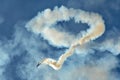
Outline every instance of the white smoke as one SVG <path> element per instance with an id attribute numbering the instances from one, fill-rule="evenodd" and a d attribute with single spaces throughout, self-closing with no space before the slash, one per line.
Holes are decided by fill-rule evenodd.
<path id="1" fill-rule="evenodd" d="M 68 21 L 73 18 L 74 19 L 76 23 L 83 22 L 81 23 L 86 23 L 91 27 L 85 32 L 87 33 L 83 34 L 81 32 L 78 34 L 82 34 L 83 37 L 87 35 L 88 37 L 90 33 L 92 35 L 95 37 L 93 37 L 91 36 L 91 40 L 92 40 L 98 37 L 103 34 L 105 29 L 104 24 L 104 22 L 99 14 L 95 13 L 91 13 L 83 11 L 84 10 L 75 9 L 71 8 L 69 9 L 63 6 L 59 7 L 61 8 L 55 7 L 53 11 L 52 11 L 49 9 L 47 9 L 40 13 L 38 13 L 38 15 L 27 23 L 26 28 L 31 31 L 32 31 L 37 34 L 41 34 L 44 39 L 48 40 L 49 43 L 55 46 L 61 47 L 62 46 L 68 47 L 72 45 L 70 44 L 73 44 L 77 39 L 75 35 L 71 35 L 70 33 L 64 32 L 62 30 L 62 32 L 53 27 L 53 26 L 57 26 L 57 22 L 62 21 Z M 91 33 L 91 32 L 95 31 L 95 29 L 96 31 L 96 35 L 95 33 Z M 100 28 L 98 29 L 100 30 L 96 30 L 98 28 L 99 27 Z M 102 26 L 104 27 L 100 27 L 99 26 Z M 100 32 L 102 33 L 99 34 L 99 32 Z M 79 35 L 78 37 L 80 38 Z M 95 27 L 97 26 L 98 26 L 98 27 Z M 98 32 L 98 35 L 97 33 Z"/>
<path id="2" fill-rule="evenodd" d="M 60 68 L 66 59 L 74 53 L 74 49 L 78 46 L 76 45 L 82 45 L 88 42 L 97 38 L 103 34 L 105 30 L 104 22 L 101 16 L 95 13 L 90 13 L 82 10 L 76 9 L 71 8 L 69 9 L 63 6 L 59 7 L 61 8 L 55 7 L 53 11 L 52 11 L 49 9 L 47 9 L 40 13 L 34 18 L 26 25 L 27 29 L 33 31 L 34 33 L 41 34 L 44 39 L 48 40 L 49 43 L 55 46 L 62 46 L 69 47 L 69 50 L 67 51 L 62 55 L 60 57 L 58 60 L 58 61 L 48 58 L 49 59 L 45 59 L 44 63 L 49 65 L 55 69 L 60 69 Z M 57 22 L 60 21 L 69 21 L 72 17 L 75 21 L 77 23 L 81 22 L 82 23 L 87 23 L 90 27 L 86 32 L 86 33 L 82 35 L 82 37 L 77 40 L 77 38 L 73 36 L 72 37 L 69 33 L 63 32 L 61 32 L 54 28 L 52 28 L 50 27 L 56 26 Z"/>

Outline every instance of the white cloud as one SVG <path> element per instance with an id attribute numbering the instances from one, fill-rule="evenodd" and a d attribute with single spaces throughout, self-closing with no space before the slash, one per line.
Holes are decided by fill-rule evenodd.
<path id="1" fill-rule="evenodd" d="M 67 5 L 70 7 L 76 8 L 80 8 L 91 9 L 98 8 L 99 6 L 104 5 L 106 0 L 91 0 L 93 1 L 89 0 L 84 0 L 86 1 L 82 0 L 69 0 Z M 79 2 L 81 3 L 78 3 Z"/>
<path id="2" fill-rule="evenodd" d="M 1 25 L 4 21 L 4 19 L 1 15 L 0 17 L 0 23 Z"/>

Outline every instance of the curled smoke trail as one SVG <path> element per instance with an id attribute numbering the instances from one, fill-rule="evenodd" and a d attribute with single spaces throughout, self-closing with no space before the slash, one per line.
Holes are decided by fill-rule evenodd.
<path id="1" fill-rule="evenodd" d="M 57 7 L 56 6 L 52 12 L 50 9 L 46 9 L 46 10 L 40 13 L 26 25 L 27 29 L 32 31 L 37 34 L 41 34 L 44 39 L 48 40 L 48 42 L 54 46 L 62 46 L 69 47 L 69 49 L 63 54 L 59 57 L 58 61 L 55 60 L 50 58 L 47 58 L 42 61 L 42 64 L 47 64 L 56 70 L 60 69 L 62 66 L 65 60 L 74 53 L 75 48 L 79 45 L 82 45 L 101 36 L 104 32 L 105 31 L 105 27 L 104 22 L 102 18 L 99 14 L 86 12 L 82 10 L 77 9 L 77 10 L 72 8 L 68 9 L 65 7 L 63 6 L 59 8 Z M 70 35 L 70 34 L 65 32 L 61 32 L 51 26 L 56 26 L 56 23 L 60 21 L 68 21 L 73 18 L 77 24 L 78 23 L 80 22 L 83 23 L 87 23 L 90 27 L 86 32 L 86 33 L 82 35 L 83 36 L 78 39 L 73 38 L 76 36 Z M 39 62 L 38 66 L 40 64 Z"/>
<path id="2" fill-rule="evenodd" d="M 73 18 L 77 24 L 78 23 L 81 21 L 81 23 L 87 23 L 90 27 L 91 28 L 86 31 L 87 34 L 83 34 L 83 36 L 83 37 L 88 38 L 91 37 L 91 40 L 92 39 L 99 37 L 104 31 L 104 22 L 101 17 L 101 16 L 95 13 L 90 13 L 77 9 L 79 10 L 72 9 L 74 8 L 67 9 L 67 8 L 63 6 L 59 8 L 55 7 L 53 11 L 49 10 L 51 9 L 46 9 L 46 10 L 40 13 L 38 13 L 38 15 L 30 21 L 29 22 L 26 26 L 28 30 L 30 30 L 37 34 L 41 34 L 44 39 L 48 40 L 48 42 L 52 45 L 60 47 L 60 46 L 64 46 L 68 47 L 72 45 L 70 44 L 74 44 L 72 43 L 76 41 L 73 39 L 77 37 L 75 36 L 65 32 L 62 32 L 52 27 L 57 25 L 55 24 L 60 21 L 68 21 Z M 95 30 L 97 32 L 97 31 L 102 33 L 100 33 L 100 35 L 99 33 L 93 34 L 95 33 L 91 33 Z M 98 31 L 98 30 L 102 30 L 103 28 L 103 31 Z M 84 35 L 88 35 L 86 37 Z M 92 37 L 91 36 L 93 36 L 92 35 L 96 37 Z M 103 27 L 101 27 L 99 26 L 103 26 Z M 99 34 L 99 36 L 97 35 L 98 34 Z M 67 41 L 66 39 L 67 37 Z"/>

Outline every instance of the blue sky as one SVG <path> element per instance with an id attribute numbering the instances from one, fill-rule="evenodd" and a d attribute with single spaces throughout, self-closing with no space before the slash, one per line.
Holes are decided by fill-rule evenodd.
<path id="1" fill-rule="evenodd" d="M 87 67 L 92 65 L 91 70 L 92 70 L 99 68 L 93 65 L 98 64 L 96 65 L 100 67 L 100 70 L 104 68 L 100 65 L 104 65 L 107 69 L 105 68 L 106 72 L 110 72 L 110 75 L 114 74 L 116 75 L 112 76 L 111 80 L 119 80 L 120 78 L 118 75 L 120 74 L 120 61 L 119 56 L 120 56 L 119 52 L 120 50 L 118 50 L 118 55 L 111 54 L 115 52 L 114 49 L 119 42 L 120 38 L 120 22 L 119 24 L 120 18 L 120 14 L 119 16 L 120 10 L 120 1 L 118 0 L 50 0 L 0 0 L 0 80 L 50 80 L 70 80 L 70 79 L 65 76 L 69 76 L 73 75 L 72 79 L 70 76 L 71 80 L 81 80 L 81 79 L 86 80 L 84 77 L 80 78 L 77 76 L 83 74 L 78 72 L 75 77 L 74 72 L 76 71 L 75 68 L 81 68 L 80 66 L 89 68 L 90 67 Z M 48 8 L 52 9 L 52 11 L 55 6 L 61 7 L 59 6 L 63 5 L 69 8 L 81 9 L 86 11 L 91 12 L 99 13 L 103 18 L 105 22 L 106 30 L 106 32 L 99 38 L 89 45 L 87 45 L 87 49 L 88 49 L 92 50 L 91 54 L 87 54 L 87 56 L 79 55 L 81 54 L 76 54 L 69 58 L 65 63 L 60 71 L 55 71 L 49 67 L 47 66 L 42 66 L 39 70 L 35 67 L 37 62 L 43 58 L 46 57 L 50 57 L 56 59 L 63 53 L 65 52 L 66 48 L 64 47 L 61 48 L 53 46 L 41 37 L 41 35 L 37 35 L 32 32 L 28 31 L 25 27 L 28 21 L 35 17 L 37 13 L 42 11 Z M 76 34 L 81 30 L 87 29 L 89 26 L 86 24 L 78 24 L 73 22 L 75 21 L 71 20 L 68 22 L 60 22 L 56 24 L 61 25 L 61 29 L 62 28 L 66 31 L 71 33 Z M 94 43 L 98 45 L 100 44 L 104 44 L 105 45 L 107 41 L 111 40 L 111 45 L 113 45 L 113 50 L 106 50 L 100 51 L 96 48 L 102 46 L 96 46 L 94 44 Z M 114 65 L 116 66 L 109 67 L 108 69 L 108 65 Z M 95 46 L 95 47 L 91 48 L 91 46 Z M 86 75 L 90 75 L 88 74 L 85 72 Z M 47 75 L 48 77 L 44 76 Z M 70 27 L 65 27 L 68 26 Z M 88 71 L 91 72 L 93 71 Z"/>

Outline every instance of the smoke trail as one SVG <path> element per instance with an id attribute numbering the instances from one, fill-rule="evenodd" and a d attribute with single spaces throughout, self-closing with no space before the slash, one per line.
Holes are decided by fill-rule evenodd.
<path id="1" fill-rule="evenodd" d="M 91 28 L 87 30 L 86 33 L 88 33 L 86 38 L 89 38 L 90 35 L 88 34 L 90 33 L 92 34 L 91 35 L 95 36 L 95 34 L 94 33 L 91 33 L 92 32 L 97 25 L 97 27 L 102 26 L 104 26 L 104 22 L 101 17 L 101 16 L 95 13 L 89 13 L 82 10 L 76 9 L 78 10 L 72 9 L 74 8 L 67 9 L 66 7 L 62 6 L 59 8 L 55 7 L 53 11 L 49 10 L 51 9 L 46 9 L 46 10 L 40 13 L 38 13 L 38 15 L 30 21 L 28 22 L 26 26 L 28 30 L 30 30 L 37 34 L 41 34 L 44 39 L 48 40 L 48 42 L 52 45 L 60 47 L 60 46 L 64 46 L 68 47 L 73 43 L 76 36 L 69 34 L 71 33 L 62 32 L 58 30 L 57 30 L 52 26 L 57 26 L 56 23 L 60 21 L 68 21 L 72 18 L 74 19 L 76 23 L 79 23 L 81 21 L 83 23 L 87 23 L 90 27 Z M 98 30 L 104 29 L 104 27 L 100 27 L 102 28 Z M 96 34 L 99 38 L 100 34 L 99 35 L 99 36 Z M 83 36 L 85 35 L 84 33 Z M 90 38 L 93 39 L 95 38 Z M 92 17 L 92 21 L 91 19 Z M 67 41 L 66 39 L 67 37 Z M 104 33 L 104 30 L 103 31 Z M 80 33 L 81 35 L 81 32 Z"/>
<path id="2" fill-rule="evenodd" d="M 46 10 L 40 13 L 34 18 L 26 25 L 27 29 L 32 31 L 37 34 L 41 34 L 44 39 L 48 40 L 48 42 L 54 46 L 59 46 L 57 47 L 64 46 L 69 47 L 69 49 L 63 54 L 62 54 L 58 60 L 57 62 L 56 60 L 49 58 L 47 58 L 42 61 L 42 64 L 47 64 L 57 70 L 61 68 L 65 60 L 74 53 L 75 48 L 79 45 L 82 45 L 101 36 L 104 33 L 105 29 L 104 22 L 102 18 L 99 14 L 93 13 L 92 12 L 90 13 L 82 10 L 70 8 L 71 9 L 67 9 L 67 8 L 63 6 L 59 8 L 57 7 L 56 6 L 52 12 L 50 9 L 46 9 Z M 61 32 L 58 30 L 54 28 L 50 28 L 53 26 L 57 26 L 57 22 L 62 21 L 69 21 L 72 17 L 75 21 L 77 23 L 81 22 L 82 23 L 86 23 L 91 27 L 85 32 L 87 33 L 83 34 L 81 38 L 77 39 L 73 38 L 76 36 L 70 35 L 71 34 L 65 32 Z"/>

